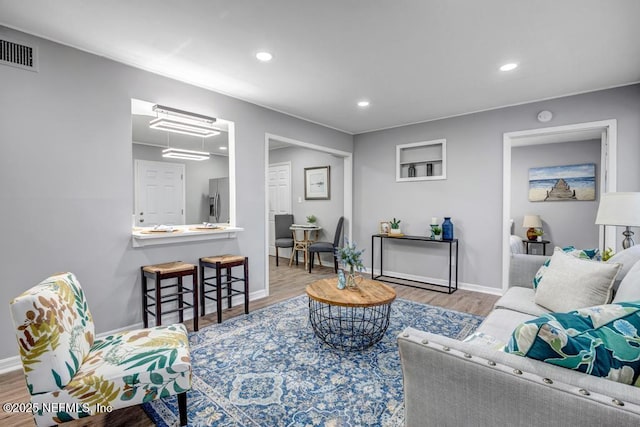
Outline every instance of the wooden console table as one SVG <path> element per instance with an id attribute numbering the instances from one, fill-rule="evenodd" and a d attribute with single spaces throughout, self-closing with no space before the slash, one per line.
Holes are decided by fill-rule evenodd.
<path id="1" fill-rule="evenodd" d="M 371 278 L 399 285 L 407 286 L 451 294 L 458 289 L 458 239 L 446 240 L 436 240 L 426 236 L 418 236 L 406 235 L 398 237 L 392 237 L 386 234 L 372 234 L 371 248 L 372 253 L 371 274 Z M 411 241 L 423 242 L 427 245 L 448 245 L 449 253 L 448 274 L 448 286 L 439 284 L 387 275 L 384 274 L 383 265 L 383 261 L 384 247 L 383 242 L 388 239 L 400 242 Z M 375 275 L 375 242 L 377 238 L 380 243 L 380 253 L 379 258 L 380 270 L 380 274 Z M 455 259 L 455 282 L 453 278 L 454 261 Z M 430 287 L 420 286 L 422 285 L 427 285 Z"/>

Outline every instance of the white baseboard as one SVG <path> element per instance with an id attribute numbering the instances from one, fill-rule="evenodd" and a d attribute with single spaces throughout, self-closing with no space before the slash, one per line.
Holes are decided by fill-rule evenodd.
<path id="1" fill-rule="evenodd" d="M 0 359 L 0 374 L 2 374 L 22 369 L 21 361 L 19 356 L 13 356 L 4 359 Z M 95 339 L 100 339 L 106 336 L 129 330 L 139 329 L 143 328 L 143 322 L 139 322 L 134 324 L 97 334 Z M 163 316 L 163 323 L 166 325 L 178 322 L 179 318 L 178 313 L 173 313 L 169 316 Z M 260 290 L 250 294 L 249 301 L 257 300 L 266 297 L 266 290 Z M 240 305 L 244 303 L 242 295 L 239 295 L 232 298 L 232 306 Z M 188 310 L 184 314 L 184 321 L 193 319 L 193 312 Z M 215 307 L 211 301 L 206 308 L 212 307 L 214 310 L 207 313 L 216 312 Z M 150 317 L 151 323 L 153 320 L 153 316 Z M 226 304 L 222 306 L 226 309 Z"/>
<path id="2" fill-rule="evenodd" d="M 14 356 L 3 359 L 0 359 L 0 374 L 3 374 L 17 370 L 22 369 L 21 361 L 19 356 Z"/>
<path id="3" fill-rule="evenodd" d="M 408 274 L 389 271 L 385 271 L 385 275 L 393 276 L 402 279 L 426 282 L 432 283 L 441 286 L 448 287 L 448 280 Z M 484 293 L 494 295 L 502 296 L 502 288 L 495 288 L 458 281 L 458 289 Z M 366 272 L 371 275 L 371 269 L 367 267 Z M 379 269 L 375 271 L 379 273 Z"/>

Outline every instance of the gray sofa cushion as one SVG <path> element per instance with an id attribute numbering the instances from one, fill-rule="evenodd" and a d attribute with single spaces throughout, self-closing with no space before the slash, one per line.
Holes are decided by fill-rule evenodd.
<path id="1" fill-rule="evenodd" d="M 621 282 L 634 265 L 640 260 L 640 245 L 635 245 L 627 249 L 621 251 L 617 253 L 612 257 L 605 262 L 610 263 L 618 263 L 623 264 L 618 274 L 614 283 L 613 289 L 616 290 L 618 289 Z"/>
<path id="2" fill-rule="evenodd" d="M 538 317 L 549 312 L 550 311 L 534 303 L 535 295 L 535 290 L 531 288 L 517 287 L 513 287 L 508 289 L 506 293 L 495 303 L 494 308 L 500 308 L 517 311 L 518 312 Z"/>
<path id="3" fill-rule="evenodd" d="M 549 257 L 537 255 L 516 254 L 511 256 L 509 274 L 509 287 L 519 287 L 532 288 L 533 286 L 532 280 L 538 270 Z"/>
<path id="4" fill-rule="evenodd" d="M 606 261 L 608 263 L 619 263 L 623 265 L 619 273 L 619 278 L 622 279 L 630 270 L 636 262 L 640 260 L 640 245 L 635 245 L 619 252 Z"/>
<path id="5" fill-rule="evenodd" d="M 640 301 L 640 261 L 637 261 L 626 274 L 620 284 L 613 301 L 614 303 L 619 302 L 627 302 Z"/>
<path id="6" fill-rule="evenodd" d="M 515 311 L 503 309 L 494 309 L 485 319 L 476 331 L 489 335 L 506 344 L 509 340 L 514 329 L 523 322 L 536 318 L 538 316 L 533 316 Z"/>

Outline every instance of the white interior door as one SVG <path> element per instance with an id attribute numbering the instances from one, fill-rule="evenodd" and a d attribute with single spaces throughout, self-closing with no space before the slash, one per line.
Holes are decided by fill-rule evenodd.
<path id="1" fill-rule="evenodd" d="M 279 214 L 291 214 L 291 162 L 269 165 L 268 175 L 269 203 L 269 251 L 270 255 L 275 255 L 275 228 L 274 215 Z M 281 249 L 279 255 L 282 257 L 287 257 L 291 254 L 288 249 Z"/>
<path id="2" fill-rule="evenodd" d="M 185 223 L 185 185 L 184 181 L 185 171 L 185 164 L 140 160 L 135 160 L 135 214 L 137 226 L 152 226 L 161 224 L 168 225 L 179 225 Z"/>

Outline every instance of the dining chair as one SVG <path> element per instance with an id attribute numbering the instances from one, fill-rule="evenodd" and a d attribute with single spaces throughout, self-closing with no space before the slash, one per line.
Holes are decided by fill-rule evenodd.
<path id="1" fill-rule="evenodd" d="M 337 224 L 336 231 L 334 237 L 333 242 L 315 242 L 309 245 L 308 249 L 309 255 L 309 272 L 310 274 L 313 267 L 314 261 L 314 254 L 318 253 L 329 252 L 333 254 L 334 260 L 334 269 L 337 274 L 338 268 L 338 260 L 337 256 L 335 252 L 339 246 L 343 227 L 344 217 L 340 217 Z"/>
<path id="2" fill-rule="evenodd" d="M 279 266 L 279 259 L 278 248 L 294 248 L 294 241 L 292 232 L 290 228 L 293 223 L 293 215 L 289 214 L 279 214 L 274 216 L 275 226 L 275 246 L 276 266 Z M 297 250 L 296 252 L 296 266 L 298 263 Z"/>

